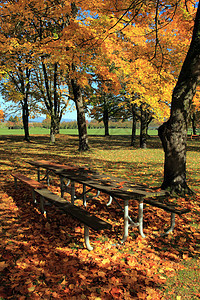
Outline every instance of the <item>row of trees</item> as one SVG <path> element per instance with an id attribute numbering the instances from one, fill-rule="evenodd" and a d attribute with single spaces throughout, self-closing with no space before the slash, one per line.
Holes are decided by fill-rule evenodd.
<path id="1" fill-rule="evenodd" d="M 103 121 L 106 129 L 111 112 L 118 117 L 125 118 L 132 117 L 134 134 L 136 118 L 140 116 L 141 126 L 141 132 L 145 132 L 146 124 L 153 118 L 162 119 L 170 115 L 169 121 L 160 127 L 159 134 L 162 141 L 165 153 L 165 173 L 163 188 L 175 186 L 175 189 L 187 189 L 186 180 L 186 146 L 187 126 L 194 96 L 196 92 L 199 74 L 199 8 L 197 12 L 191 45 L 190 43 L 194 18 L 197 4 L 189 1 L 175 0 L 163 1 L 101 0 L 90 1 L 38 0 L 1 1 L 0 38 L 0 59 L 2 82 L 2 94 L 7 101 L 11 100 L 21 107 L 26 140 L 29 140 L 28 122 L 29 114 L 40 112 L 48 114 L 51 119 L 51 141 L 55 142 L 55 135 L 58 131 L 63 112 L 67 109 L 70 98 L 74 101 L 77 112 L 77 121 L 79 133 L 79 150 L 84 151 L 89 148 L 85 117 L 85 113 L 88 109 L 91 114 L 97 115 L 99 108 L 103 108 Z M 141 134 L 142 143 L 145 135 Z"/>

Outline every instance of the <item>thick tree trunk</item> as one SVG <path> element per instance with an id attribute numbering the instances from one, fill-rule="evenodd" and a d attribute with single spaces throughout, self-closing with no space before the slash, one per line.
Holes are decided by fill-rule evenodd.
<path id="1" fill-rule="evenodd" d="M 136 123 L 137 125 L 136 116 L 136 107 L 135 105 L 131 105 L 132 113 L 132 119 L 133 117 L 132 125 L 132 129 L 131 142 L 131 146 L 135 146 L 136 134 Z"/>
<path id="2" fill-rule="evenodd" d="M 184 62 L 175 88 L 172 95 L 171 112 L 169 120 L 159 127 L 158 133 L 161 140 L 165 154 L 164 173 L 164 180 L 162 186 L 163 189 L 169 189 L 178 193 L 190 193 L 190 190 L 187 185 L 186 178 L 186 151 L 187 129 L 187 125 L 191 107 L 192 101 L 196 91 L 196 87 L 199 80 L 200 70 L 200 7 L 198 6 L 191 44 Z"/>
<path id="3" fill-rule="evenodd" d="M 87 151 L 89 148 L 87 132 L 87 127 L 85 117 L 84 105 L 83 102 L 81 88 L 75 81 L 73 78 L 71 81 L 73 91 L 74 99 L 76 107 L 77 113 L 77 118 L 79 137 L 79 151 Z"/>
<path id="4" fill-rule="evenodd" d="M 24 132 L 24 140 L 30 142 L 29 127 L 29 111 L 28 106 L 27 99 L 24 99 L 22 107 L 22 117 Z"/>

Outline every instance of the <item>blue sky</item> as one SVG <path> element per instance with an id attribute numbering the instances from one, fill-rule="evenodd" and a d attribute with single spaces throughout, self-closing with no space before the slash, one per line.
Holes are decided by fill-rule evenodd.
<path id="1" fill-rule="evenodd" d="M 64 119 L 77 120 L 77 113 L 75 107 L 73 109 L 73 105 L 72 104 L 71 110 L 66 111 L 66 113 L 64 114 L 62 119 Z M 0 108 L 4 110 L 3 100 L 0 94 Z M 38 117 L 41 117 L 46 118 L 46 116 L 44 115 L 38 115 Z M 15 114 L 13 113 L 11 113 L 8 117 L 8 118 L 12 115 L 14 118 Z M 89 117 L 86 113 L 86 119 L 89 120 L 91 119 Z M 5 112 L 8 114 L 9 112 L 10 111 Z"/>

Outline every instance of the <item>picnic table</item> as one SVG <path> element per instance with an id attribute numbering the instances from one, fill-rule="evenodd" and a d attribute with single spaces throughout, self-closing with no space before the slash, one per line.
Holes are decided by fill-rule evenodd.
<path id="1" fill-rule="evenodd" d="M 38 181 L 40 181 L 40 168 L 46 169 L 47 174 L 46 179 L 49 180 L 49 172 L 52 171 L 60 177 L 61 189 L 61 196 L 63 197 L 66 187 L 68 187 L 71 181 L 71 201 L 74 205 L 75 197 L 75 183 L 83 184 L 83 192 L 82 196 L 84 205 L 86 206 L 86 196 L 88 192 L 94 189 L 98 191 L 97 195 L 102 192 L 110 196 L 109 205 L 113 199 L 120 209 L 123 211 L 124 223 L 122 243 L 127 239 L 128 235 L 129 226 L 137 226 L 142 237 L 145 237 L 143 230 L 143 205 L 146 203 L 164 210 L 171 213 L 171 224 L 168 230 L 163 235 L 173 231 L 175 224 L 175 214 L 180 215 L 189 211 L 186 209 L 179 209 L 174 204 L 167 201 L 158 201 L 159 198 L 169 194 L 165 191 L 156 191 L 141 184 L 135 184 L 129 181 L 116 177 L 101 174 L 86 168 L 81 168 L 77 166 L 65 165 L 52 162 L 52 161 L 41 160 L 39 161 L 28 161 L 28 163 L 37 168 L 38 177 Z M 129 215 L 129 204 L 132 199 L 138 202 L 138 222 L 134 222 Z M 68 180 L 67 184 L 65 184 L 65 180 Z M 86 187 L 90 188 L 87 191 Z M 121 200 L 124 205 L 121 205 Z"/>

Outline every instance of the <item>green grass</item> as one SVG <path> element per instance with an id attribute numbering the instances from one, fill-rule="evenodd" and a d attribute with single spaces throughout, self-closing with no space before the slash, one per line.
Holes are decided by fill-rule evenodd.
<path id="1" fill-rule="evenodd" d="M 200 299 L 200 267 L 197 263 L 195 259 L 191 259 L 190 261 L 185 261 L 184 264 L 184 269 L 179 271 L 176 275 L 176 276 L 171 278 L 167 280 L 167 288 L 165 292 L 165 298 L 163 299 L 177 300 L 178 295 L 180 298 L 178 299 L 183 300 L 196 299 Z"/>
<path id="2" fill-rule="evenodd" d="M 0 127 L 0 135 L 22 135 L 24 134 L 24 130 L 22 129 L 9 129 L 6 127 Z M 112 135 L 131 135 L 131 128 L 110 128 L 109 132 L 111 136 Z M 50 133 L 50 131 L 49 129 L 41 128 L 30 128 L 30 134 L 33 135 L 41 134 L 45 134 L 45 135 Z M 95 129 L 88 129 L 88 135 L 104 135 L 104 129 L 102 128 L 99 128 Z M 78 135 L 78 129 L 61 129 L 59 134 Z M 149 135 L 157 135 L 157 130 L 149 130 Z M 137 130 L 136 134 L 139 135 L 139 130 Z"/>

